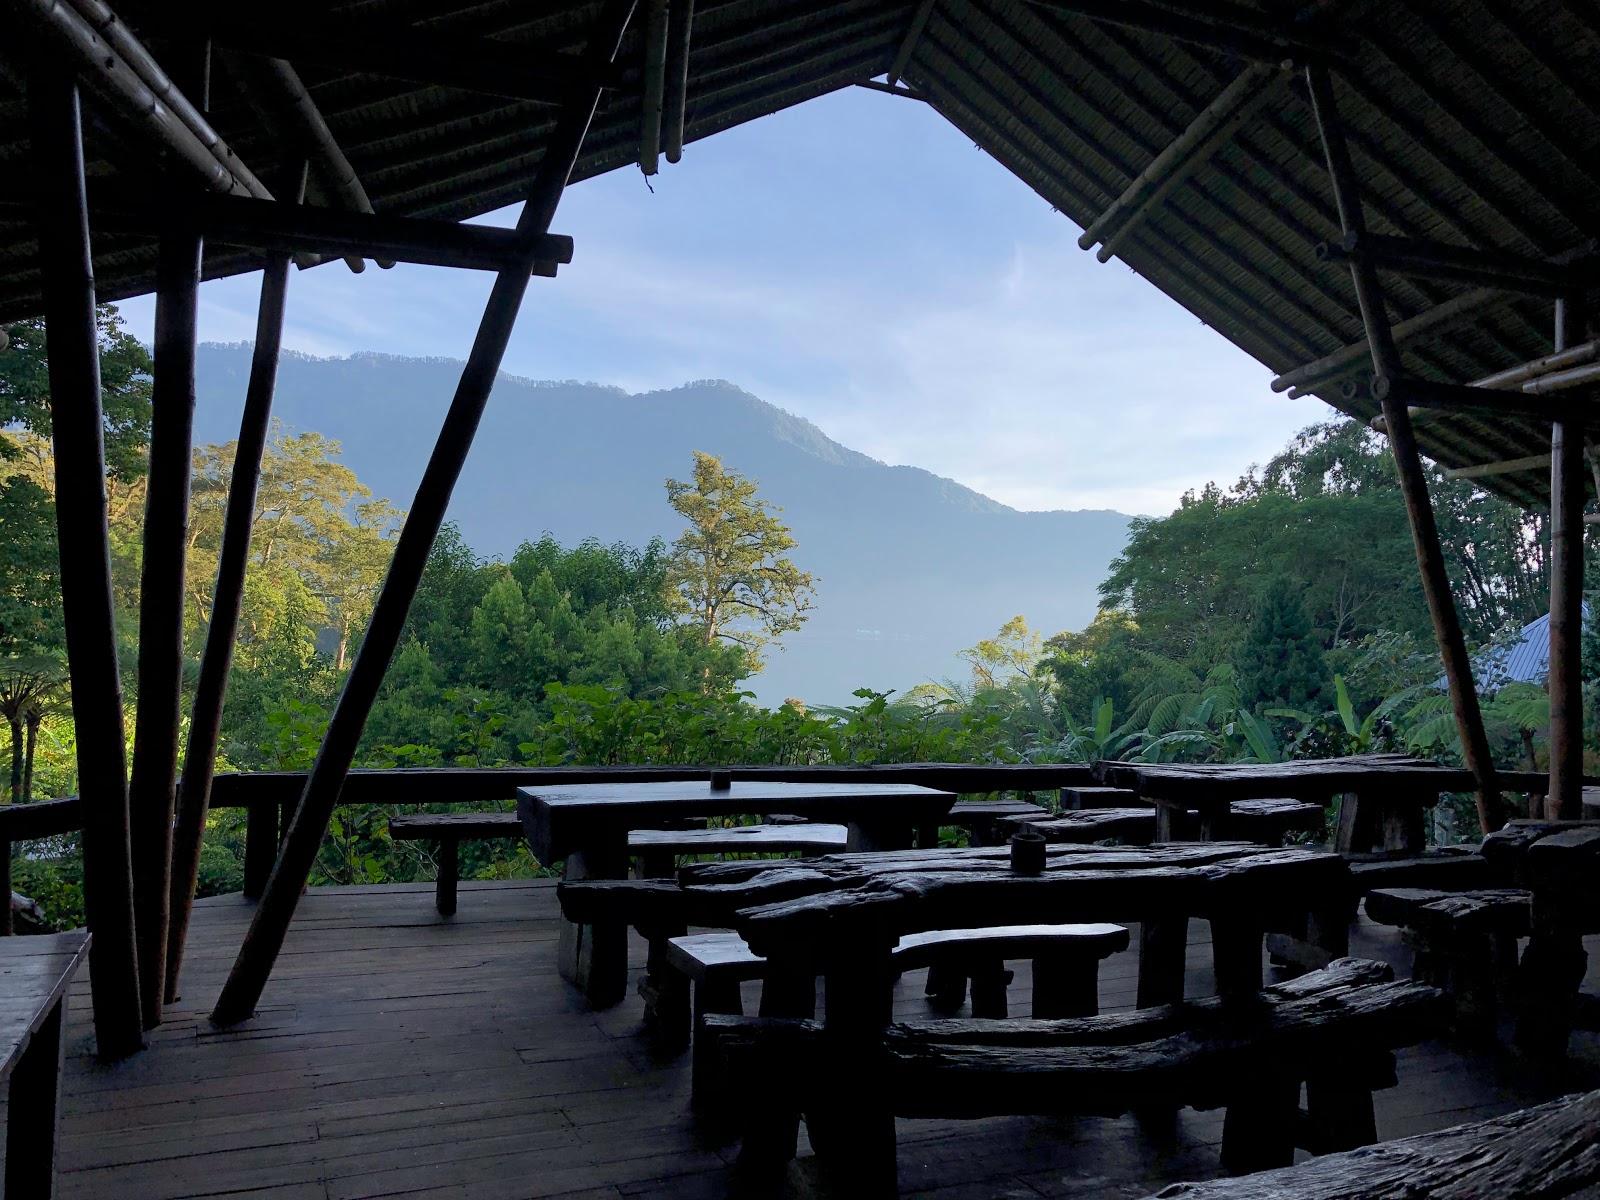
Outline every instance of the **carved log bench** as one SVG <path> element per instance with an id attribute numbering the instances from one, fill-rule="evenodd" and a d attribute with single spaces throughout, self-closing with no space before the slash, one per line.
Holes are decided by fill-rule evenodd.
<path id="1" fill-rule="evenodd" d="M 1222 1157 L 1228 1171 L 1239 1173 L 1291 1164 L 1296 1147 L 1319 1153 L 1351 1149 L 1377 1140 L 1371 1092 L 1395 1085 L 1393 1050 L 1428 1038 L 1446 1005 L 1441 991 L 1418 982 L 1394 982 L 1387 964 L 1342 958 L 1326 969 L 1249 995 L 1189 1002 L 1089 1018 L 1046 1021 L 956 1019 L 892 1024 L 874 1047 L 835 1039 L 816 1021 L 707 1015 L 704 1027 L 721 1048 L 746 1125 L 740 1165 L 762 1172 L 794 1156 L 796 1119 L 804 1112 L 812 1145 L 826 1162 L 835 1133 L 829 1124 L 840 1086 L 851 1088 L 850 1110 L 858 1116 L 874 1107 L 891 1116 L 971 1119 L 1001 1115 L 1117 1116 L 1146 1107 L 1226 1108 Z M 893 1136 L 892 1120 L 870 1122 L 874 1136 Z M 862 1135 L 858 1128 L 847 1139 L 860 1150 Z M 1300 1111 L 1301 1083 L 1306 1084 L 1307 1110 Z"/>
<path id="2" fill-rule="evenodd" d="M 1085 807 L 1045 819 L 1010 823 L 1014 829 L 1024 823 L 1044 835 L 1049 842 L 1085 844 L 1114 838 L 1126 844 L 1149 845 L 1158 839 L 1158 812 L 1150 807 Z M 1281 846 L 1289 832 L 1320 832 L 1324 823 L 1324 811 L 1320 805 L 1285 799 L 1236 800 L 1229 808 L 1228 828 L 1230 838 L 1270 846 Z M 1200 815 L 1192 811 L 1179 821 L 1172 840 L 1189 841 L 1199 839 Z"/>
<path id="3" fill-rule="evenodd" d="M 418 814 L 392 817 L 389 822 L 389 834 L 394 841 L 432 841 L 437 848 L 436 910 L 442 915 L 451 916 L 456 912 L 459 877 L 459 845 L 462 840 L 487 840 L 524 837 L 522 823 L 516 813 L 454 813 L 450 814 Z"/>
<path id="4" fill-rule="evenodd" d="M 890 959 L 897 972 L 928 967 L 927 993 L 937 1007 L 953 1011 L 964 1002 L 969 977 L 972 981 L 972 1013 L 979 1018 L 1007 1017 L 1007 987 L 1014 976 L 1003 966 L 1006 959 L 1031 958 L 1033 967 L 1033 1014 L 1035 1018 L 1085 1017 L 1097 1013 L 1099 962 L 1129 946 L 1129 930 L 1113 924 L 1015 926 L 931 931 L 905 935 Z M 701 1031 L 706 1014 L 742 1014 L 741 984 L 748 980 L 765 980 L 760 1011 L 763 1017 L 810 1016 L 815 1005 L 815 978 L 769 979 L 766 960 L 751 951 L 737 932 L 711 932 L 668 939 L 665 963 L 692 986 L 693 1094 L 698 1105 L 717 1101 L 724 1092 L 714 1081 L 720 1077 L 720 1061 L 714 1045 Z M 682 1046 L 681 1034 L 657 1021 L 658 1032 L 669 1045 Z"/>
<path id="5" fill-rule="evenodd" d="M 1454 1007 L 1454 1028 L 1458 1036 L 1473 1041 L 1491 1040 L 1496 1036 L 1502 1004 L 1509 999 L 1517 964 L 1517 940 L 1531 933 L 1532 894 L 1521 889 L 1491 889 L 1457 892 L 1415 888 L 1376 889 L 1366 896 L 1367 916 L 1376 923 L 1401 927 L 1414 953 L 1413 978 L 1446 989 Z"/>
<path id="6" fill-rule="evenodd" d="M 1004 826 L 1007 822 L 1048 818 L 1049 809 L 1024 801 L 958 801 L 950 810 L 947 819 L 948 823 L 966 829 L 971 846 L 987 846 L 1001 844 L 1010 833 Z"/>
<path id="7" fill-rule="evenodd" d="M 1361 1150 L 1316 1158 L 1301 1164 L 1239 1179 L 1169 1185 L 1149 1200 L 1461 1200 L 1479 1197 L 1576 1197 L 1593 1195 L 1600 1183 L 1600 1156 L 1594 1152 L 1596 1128 L 1600 1128 L 1600 1093 L 1574 1095 L 1500 1117 L 1379 1144 Z"/>

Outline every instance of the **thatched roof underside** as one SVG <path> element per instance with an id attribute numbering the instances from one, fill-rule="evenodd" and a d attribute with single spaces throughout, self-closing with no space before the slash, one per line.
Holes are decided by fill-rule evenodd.
<path id="1" fill-rule="evenodd" d="M 1389 0 L 1321 5 L 1311 19 L 1348 48 L 1335 80 L 1373 231 L 1547 257 L 1586 250 L 1600 229 L 1600 9 L 1586 0 Z M 1021 0 L 935 0 L 902 69 L 903 82 L 1076 225 L 1091 223 L 1247 64 L 1227 53 Z M 1280 374 L 1363 338 L 1348 270 L 1313 253 L 1339 230 L 1303 77 L 1295 74 L 1117 250 L 1119 258 L 1236 345 Z M 294 63 L 379 213 L 463 219 L 518 201 L 536 171 L 557 107 L 306 63 Z M 920 0 L 698 0 L 686 97 L 689 142 L 886 72 L 924 8 Z M 580 49 L 600 5 L 559 0 L 347 0 L 328 10 L 355 39 L 403 27 L 573 52 Z M 1463 383 L 1551 351 L 1551 300 L 1507 293 L 1460 322 L 1404 344 L 1407 370 L 1440 381 Z M 1549 427 L 1534 420 L 1450 416 L 1418 427 L 1423 449 L 1450 467 L 1546 454 Z M 603 105 L 578 168 L 578 179 L 629 166 L 639 157 L 642 24 L 637 17 L 620 54 L 627 74 Z M 281 179 L 291 150 L 267 131 L 233 83 L 236 60 L 221 52 L 213 65 L 212 123 L 263 181 Z M 0 43 L 0 199 L 26 183 L 28 142 L 21 81 L 35 51 L 15 27 Z M 160 165 L 119 117 L 88 96 L 91 174 L 127 182 Z M 0 229 L 0 320 L 36 311 L 39 299 L 31 229 L 13 215 Z M 151 288 L 154 248 L 149 238 L 97 234 L 97 275 L 102 298 L 125 297 Z M 1401 322 L 1472 288 L 1384 275 L 1392 319 Z M 129 0 L 117 10 L 160 59 L 170 43 L 155 0 Z M 1525 504 L 1548 503 L 1548 469 L 1541 467 L 1482 480 Z M 1196 2 L 1145 7 L 1256 10 L 1277 18 L 1304 17 L 1299 4 L 1257 0 L 1229 5 Z M 1348 397 L 1333 383 L 1316 393 L 1354 417 L 1371 418 L 1378 408 L 1363 389 Z M 254 259 L 223 246 L 210 246 L 205 271 L 214 276 L 251 269 Z M 262 18 L 294 24 L 282 9 L 259 9 Z"/>

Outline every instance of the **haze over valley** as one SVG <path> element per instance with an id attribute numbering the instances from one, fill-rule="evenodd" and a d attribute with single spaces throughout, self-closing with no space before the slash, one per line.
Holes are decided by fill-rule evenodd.
<path id="1" fill-rule="evenodd" d="M 841 704 L 859 687 L 903 691 L 925 680 L 967 673 L 956 654 L 1020 612 L 1045 635 L 1089 623 L 1096 610 L 1096 587 L 1126 539 L 1127 516 L 1104 510 L 1021 512 L 918 467 L 887 465 L 835 442 L 814 426 L 724 381 L 701 381 L 643 395 L 592 383 L 500 378 L 450 507 L 450 517 L 478 554 L 504 557 L 545 530 L 569 546 L 589 537 L 640 545 L 657 536 L 671 542 L 684 524 L 667 504 L 664 480 L 688 477 L 695 449 L 721 456 L 729 467 L 758 482 L 761 496 L 780 506 L 798 544 L 791 557 L 818 580 L 813 615 L 746 685 L 767 706 L 795 696 L 810 703 Z M 275 413 L 287 425 L 341 440 L 346 464 L 379 496 L 407 508 L 460 372 L 457 361 L 362 354 L 330 359 L 286 354 L 280 366 Z M 200 351 L 196 441 L 221 442 L 234 438 L 250 361 L 248 346 L 207 344 Z"/>

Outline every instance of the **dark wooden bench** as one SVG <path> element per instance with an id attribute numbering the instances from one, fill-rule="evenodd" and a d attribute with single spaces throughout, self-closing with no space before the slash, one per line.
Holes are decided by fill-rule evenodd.
<path id="1" fill-rule="evenodd" d="M 1131 845 L 1146 845 L 1158 840 L 1158 811 L 1147 807 L 1085 807 L 1042 820 L 1030 820 L 1025 823 L 1045 836 L 1048 841 L 1060 843 L 1089 843 L 1114 838 Z M 1230 805 L 1228 822 L 1229 838 L 1269 846 L 1280 846 L 1290 832 L 1317 832 L 1324 827 L 1324 811 L 1320 805 L 1284 799 L 1239 800 Z M 1190 812 L 1174 831 L 1176 840 L 1196 840 L 1200 832 L 1200 815 Z"/>
<path id="2" fill-rule="evenodd" d="M 1454 1005 L 1454 1027 L 1458 1036 L 1471 1040 L 1491 1040 L 1496 1036 L 1502 1005 L 1510 999 L 1518 959 L 1517 940 L 1531 933 L 1532 897 L 1528 891 L 1513 889 L 1487 889 L 1459 892 L 1414 888 L 1372 890 L 1366 897 L 1366 913 L 1373 922 L 1402 928 L 1414 954 L 1413 978 L 1446 989 Z"/>
<path id="3" fill-rule="evenodd" d="M 851 1089 L 851 1111 L 861 1113 L 864 1095 L 896 1116 L 964 1119 L 1003 1115 L 1115 1116 L 1152 1107 L 1227 1108 L 1222 1149 L 1223 1164 L 1234 1173 L 1288 1165 L 1297 1147 L 1320 1153 L 1351 1149 L 1377 1140 L 1371 1092 L 1396 1083 L 1393 1050 L 1428 1038 L 1446 1004 L 1440 991 L 1417 982 L 1394 982 L 1388 965 L 1345 958 L 1325 969 L 1256 993 L 1066 1021 L 950 1020 L 892 1024 L 875 1047 L 833 1040 L 815 1021 L 707 1015 L 704 1026 L 723 1050 L 739 1110 L 748 1120 L 740 1163 L 761 1172 L 794 1155 L 796 1117 L 804 1112 L 813 1147 L 827 1160 L 834 1134 L 829 1121 L 842 1089 Z M 872 1122 L 873 1136 L 893 1136 L 892 1122 Z M 859 1150 L 862 1136 L 858 1128 L 847 1139 Z M 1300 1112 L 1301 1084 L 1306 1086 L 1307 1110 Z"/>
<path id="4" fill-rule="evenodd" d="M 1129 789 L 1106 786 L 1085 786 L 1081 787 L 1062 787 L 1059 792 L 1060 806 L 1063 811 L 1079 811 L 1088 809 L 1153 807 L 1139 798 L 1137 793 Z"/>
<path id="5" fill-rule="evenodd" d="M 55 1193 L 68 987 L 90 948 L 90 935 L 83 931 L 55 934 L 0 938 L 0 1076 L 8 1087 L 4 1195 L 10 1200 L 49 1200 Z"/>
<path id="6" fill-rule="evenodd" d="M 1013 975 L 1003 967 L 1007 959 L 1031 958 L 1033 966 L 1033 1014 L 1036 1019 L 1093 1016 L 1098 1010 L 1099 962 L 1129 946 L 1129 930 L 1112 924 L 1014 926 L 931 931 L 904 935 L 891 958 L 897 972 L 928 968 L 927 994 L 936 1006 L 953 1012 L 964 1003 L 969 977 L 972 981 L 972 1012 L 975 1017 L 1006 1018 L 1007 988 Z M 815 979 L 768 979 L 766 960 L 751 951 L 737 932 L 708 932 L 673 938 L 667 942 L 666 965 L 692 985 L 693 1095 L 699 1105 L 724 1095 L 712 1080 L 720 1077 L 720 1059 L 700 1028 L 706 1014 L 742 1014 L 741 984 L 749 980 L 764 979 L 761 1007 L 762 1017 L 805 1017 L 814 1011 Z M 683 1043 L 658 1023 L 659 1033 L 675 1048 Z"/>
<path id="7" fill-rule="evenodd" d="M 1600 1125 L 1600 1091 L 1570 1096 L 1504 1116 L 1309 1160 L 1299 1165 L 1235 1179 L 1172 1184 L 1146 1200 L 1448 1200 L 1487 1198 L 1592 1196 L 1600 1185 L 1600 1154 L 1594 1153 L 1596 1132 Z"/>
<path id="8" fill-rule="evenodd" d="M 844 850 L 847 832 L 843 825 L 790 823 L 707 829 L 635 830 L 628 834 L 628 852 L 639 857 L 641 878 L 660 878 L 672 875 L 675 854 L 753 853 L 770 854 L 793 852 L 820 854 Z M 456 913 L 459 879 L 459 845 L 464 840 L 523 839 L 525 827 L 517 813 L 456 813 L 395 816 L 389 822 L 390 837 L 397 841 L 414 840 L 435 842 L 438 852 L 436 907 L 441 916 Z"/>
<path id="9" fill-rule="evenodd" d="M 743 826 L 673 830 L 633 830 L 628 835 L 628 851 L 639 860 L 639 878 L 671 878 L 675 871 L 675 856 L 740 853 L 772 856 L 796 852 L 808 855 L 842 852 L 847 848 L 848 831 L 845 825 L 786 821 Z"/>
<path id="10" fill-rule="evenodd" d="M 1005 827 L 1007 822 L 1047 818 L 1050 810 L 1034 804 L 1022 801 L 959 801 L 951 807 L 947 819 L 949 823 L 967 830 L 970 845 L 985 846 L 1001 844 L 1010 833 Z"/>

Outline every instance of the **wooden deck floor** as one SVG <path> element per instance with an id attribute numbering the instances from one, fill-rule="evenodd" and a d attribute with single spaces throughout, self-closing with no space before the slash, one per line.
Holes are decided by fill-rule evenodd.
<path id="1" fill-rule="evenodd" d="M 606 1012 L 585 1012 L 553 968 L 557 908 L 550 883 L 463 884 L 457 916 L 437 918 L 427 885 L 315 890 L 305 897 L 258 1017 L 234 1032 L 215 1032 L 205 1019 L 252 911 L 235 896 L 197 905 L 182 1000 L 153 1035 L 149 1052 L 109 1067 L 93 1059 L 85 980 L 76 984 L 68 1054 L 60 1194 L 66 1199 L 221 1196 L 331 1200 L 361 1197 L 716 1197 L 732 1193 L 734 1149 L 688 1117 L 688 1060 L 659 1061 L 638 1034 L 639 1000 Z M 1221 1115 L 1183 1112 L 1171 1130 L 1153 1132 L 1132 1120 L 901 1121 L 898 1131 L 903 1194 L 940 1197 L 1138 1197 L 1174 1180 L 1215 1176 Z M 1538 1078 L 1504 1055 L 1466 1058 L 1436 1043 L 1403 1054 L 1400 1087 L 1379 1096 L 1380 1136 L 1402 1136 L 1508 1110 L 1580 1086 L 1600 1086 L 1600 1050 L 1585 1037 L 1578 1066 L 1562 1081 Z M 1135 961 L 1126 953 L 1109 961 L 1101 979 L 1104 1010 L 1131 1004 Z M 1206 926 L 1194 923 L 1190 990 L 1205 995 L 1210 981 Z M 1357 951 L 1399 954 L 1389 930 L 1361 927 Z M 898 1004 L 907 1015 L 925 1013 L 919 972 L 901 981 Z M 816 1188 L 803 1140 L 790 1191 L 801 1196 Z M 1025 968 L 1012 989 L 1026 1015 Z"/>

